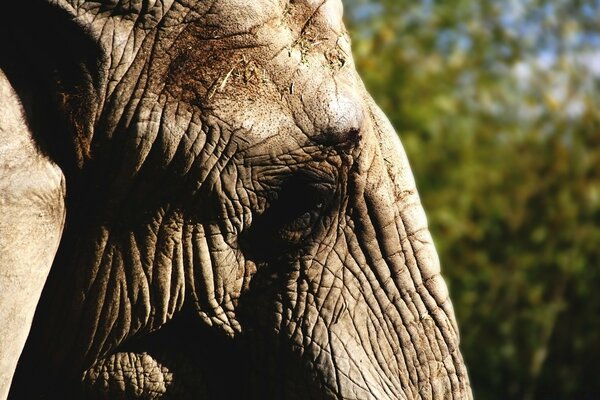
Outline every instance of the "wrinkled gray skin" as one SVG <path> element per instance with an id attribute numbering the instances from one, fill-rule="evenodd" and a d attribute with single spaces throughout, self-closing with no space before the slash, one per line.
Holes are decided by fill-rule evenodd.
<path id="1" fill-rule="evenodd" d="M 31 1 L 19 1 L 2 16 L 0 95 L 0 395 L 16 399 L 58 398 L 155 399 L 304 398 L 355 399 L 471 398 L 468 377 L 458 348 L 459 340 L 453 311 L 406 157 L 395 132 L 365 90 L 355 70 L 340 0 L 243 0 Z"/>

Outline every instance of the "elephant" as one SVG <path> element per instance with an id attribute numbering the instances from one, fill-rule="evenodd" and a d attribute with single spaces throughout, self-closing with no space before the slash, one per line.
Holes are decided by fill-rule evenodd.
<path id="1" fill-rule="evenodd" d="M 0 378 L 0 398 L 23 399 L 83 398 L 88 399 L 468 399 L 472 397 L 467 371 L 460 352 L 457 323 L 410 167 L 398 135 L 366 90 L 355 69 L 340 0 L 25 0 L 4 4 L 0 24 Z"/>

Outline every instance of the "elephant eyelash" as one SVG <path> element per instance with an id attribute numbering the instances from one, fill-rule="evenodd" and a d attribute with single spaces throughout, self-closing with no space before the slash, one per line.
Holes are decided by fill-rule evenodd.
<path id="1" fill-rule="evenodd" d="M 337 187 L 336 179 L 322 171 L 308 170 L 300 171 L 291 176 L 279 185 L 269 204 L 260 215 L 255 216 L 254 221 L 248 232 L 243 235 L 242 241 L 250 244 L 249 246 L 260 258 L 273 256 L 279 253 L 301 245 L 312 235 L 320 220 L 330 214 Z"/>

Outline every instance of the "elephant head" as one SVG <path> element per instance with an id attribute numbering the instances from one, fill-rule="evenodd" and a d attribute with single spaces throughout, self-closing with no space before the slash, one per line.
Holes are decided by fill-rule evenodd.
<path id="1" fill-rule="evenodd" d="M 24 267 L 19 282 L 31 292 L 26 299 L 12 286 L 15 302 L 35 314 L 29 333 L 30 316 L 11 326 L 23 338 L 1 355 L 10 379 L 20 348 L 24 347 L 10 393 L 15 398 L 273 398 L 405 399 L 420 398 L 471 398 L 468 377 L 458 348 L 459 338 L 453 311 L 406 156 L 390 123 L 368 95 L 354 68 L 340 0 L 195 0 L 42 0 L 17 2 L 5 16 L 2 35 L 3 105 L 17 121 L 8 127 L 25 145 L 8 146 L 25 161 L 5 169 L 11 179 L 28 183 L 13 200 L 15 211 L 4 216 L 7 225 L 41 228 L 24 246 L 12 246 L 18 235 L 10 230 L 2 258 L 35 253 L 35 273 Z M 0 261 L 3 276 L 26 261 L 19 264 Z M 38 208 L 52 211 L 46 219 L 35 218 Z M 3 309 L 2 319 L 15 322 L 14 315 Z"/>

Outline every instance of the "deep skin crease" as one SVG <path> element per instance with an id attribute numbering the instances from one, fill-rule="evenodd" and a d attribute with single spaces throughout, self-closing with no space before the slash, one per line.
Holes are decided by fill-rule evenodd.
<path id="1" fill-rule="evenodd" d="M 36 142 L 65 175 L 67 216 L 61 240 L 16 371 L 9 398 L 163 399 L 296 398 L 358 399 L 471 398 L 469 382 L 460 352 L 457 325 L 406 157 L 391 125 L 369 96 L 355 70 L 340 0 L 104 1 L 57 0 L 12 6 L 15 14 L 28 17 L 5 22 L 3 47 L 7 50 L 0 66 L 20 97 Z M 37 50 L 28 54 L 21 69 L 16 56 L 26 48 Z M 32 20 L 45 34 L 22 30 Z"/>

